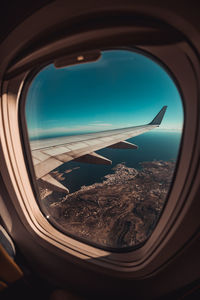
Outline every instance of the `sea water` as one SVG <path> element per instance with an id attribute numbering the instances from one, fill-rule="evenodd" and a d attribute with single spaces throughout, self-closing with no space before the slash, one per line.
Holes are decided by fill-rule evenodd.
<path id="1" fill-rule="evenodd" d="M 153 160 L 171 161 L 169 160 L 177 161 L 180 146 L 181 142 L 181 132 L 152 131 L 132 138 L 128 140 L 130 142 L 138 146 L 138 150 L 130 149 L 115 149 L 105 148 L 95 152 L 111 160 L 113 164 L 109 165 L 97 165 L 93 164 L 81 163 L 73 161 L 66 163 L 56 169 L 59 173 L 63 173 L 63 179 L 62 184 L 66 186 L 69 189 L 70 193 L 74 192 L 80 189 L 83 184 L 87 186 L 105 180 L 104 175 L 110 174 L 114 172 L 113 168 L 120 163 L 124 163 L 128 167 L 139 169 L 141 168 L 141 163 L 145 161 L 155 161 Z"/>

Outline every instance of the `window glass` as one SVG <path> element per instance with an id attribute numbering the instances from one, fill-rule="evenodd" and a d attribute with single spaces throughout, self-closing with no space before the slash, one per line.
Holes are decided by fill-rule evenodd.
<path id="1" fill-rule="evenodd" d="M 29 88 L 26 100 L 25 113 L 36 181 L 39 193 L 38 202 L 43 213 L 52 224 L 70 236 L 100 247 L 116 250 L 128 249 L 142 244 L 151 234 L 160 216 L 169 193 L 178 156 L 183 124 L 183 111 L 181 98 L 176 86 L 167 72 L 157 63 L 143 54 L 126 50 L 110 50 L 101 52 L 101 56 L 97 61 L 57 68 L 52 64 L 41 70 L 34 78 Z"/>

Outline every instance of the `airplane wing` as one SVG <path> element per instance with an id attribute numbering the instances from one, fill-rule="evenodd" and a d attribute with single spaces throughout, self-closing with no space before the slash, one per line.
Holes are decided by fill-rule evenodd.
<path id="1" fill-rule="evenodd" d="M 56 189 L 62 191 L 69 192 L 68 189 L 55 179 L 49 174 L 51 171 L 64 163 L 72 160 L 89 163 L 98 164 L 112 164 L 111 160 L 108 159 L 94 152 L 107 147 L 111 148 L 126 149 L 135 149 L 139 148 L 135 145 L 126 141 L 128 139 L 153 129 L 159 126 L 164 116 L 167 106 L 164 106 L 156 116 L 149 124 L 138 126 L 124 128 L 105 131 L 94 133 L 84 134 L 65 137 L 52 138 L 48 139 L 33 141 L 30 142 L 31 149 L 36 178 L 46 181 Z"/>

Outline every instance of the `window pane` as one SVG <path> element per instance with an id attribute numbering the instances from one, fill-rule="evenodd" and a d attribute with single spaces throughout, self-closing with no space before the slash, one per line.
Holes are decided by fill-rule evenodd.
<path id="1" fill-rule="evenodd" d="M 39 72 L 30 85 L 27 95 L 25 112 L 36 180 L 40 196 L 38 202 L 42 211 L 52 224 L 70 236 L 100 247 L 116 249 L 127 249 L 141 244 L 150 236 L 160 216 L 169 192 L 178 156 L 183 124 L 183 110 L 180 95 L 172 79 L 164 69 L 154 61 L 142 54 L 125 50 L 102 51 L 101 56 L 97 61 L 65 67 L 57 69 L 52 65 L 47 66 Z"/>

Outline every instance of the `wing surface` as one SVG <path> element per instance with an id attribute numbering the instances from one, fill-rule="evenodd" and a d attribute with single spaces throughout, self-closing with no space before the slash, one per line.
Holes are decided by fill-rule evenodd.
<path id="1" fill-rule="evenodd" d="M 151 123 L 145 125 L 111 130 L 94 133 L 85 134 L 63 137 L 32 141 L 30 143 L 33 161 L 36 177 L 48 182 L 58 188 L 58 190 L 63 189 L 66 193 L 68 190 L 61 183 L 57 181 L 49 175 L 51 171 L 64 163 L 72 160 L 76 160 L 80 162 L 83 162 L 99 164 L 111 164 L 112 162 L 108 159 L 94 152 L 107 147 L 111 148 L 126 149 L 137 149 L 137 146 L 126 141 L 126 140 L 139 135 L 155 128 L 159 126 L 162 121 L 164 115 L 167 107 L 165 105 L 152 121 Z"/>

